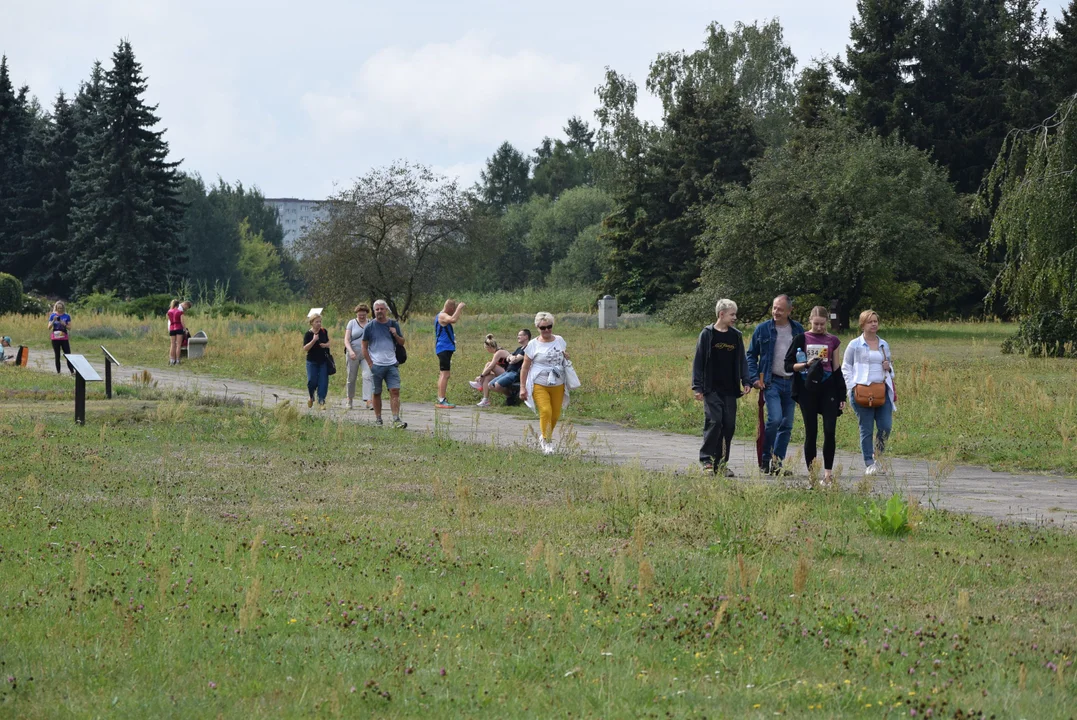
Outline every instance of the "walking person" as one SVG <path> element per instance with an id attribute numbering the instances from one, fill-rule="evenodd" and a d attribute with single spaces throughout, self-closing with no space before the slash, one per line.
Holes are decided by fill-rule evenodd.
<path id="1" fill-rule="evenodd" d="M 514 391 L 514 387 L 520 384 L 520 373 L 525 357 L 525 349 L 532 337 L 531 330 L 523 328 L 516 334 L 519 347 L 508 356 L 504 371 L 483 386 L 483 401 L 480 402 L 480 406 L 489 406 L 489 393 L 492 391 L 506 395 L 506 405 L 514 404 L 519 391 Z"/>
<path id="2" fill-rule="evenodd" d="M 373 303 L 374 321 L 365 325 L 362 343 L 362 352 L 371 370 L 373 383 L 372 394 L 376 426 L 383 426 L 382 413 L 382 386 L 388 387 L 394 428 L 402 429 L 408 426 L 400 417 L 400 389 L 401 383 L 396 350 L 397 346 L 405 346 L 405 339 L 398 323 L 388 317 L 389 309 L 386 301 L 379 299 Z"/>
<path id="3" fill-rule="evenodd" d="M 61 374 L 61 350 L 64 355 L 71 354 L 69 338 L 69 333 L 71 325 L 71 317 L 66 311 L 64 302 L 58 300 L 54 305 L 53 310 L 49 317 L 48 327 L 55 358 L 55 365 L 57 374 Z M 74 374 L 73 367 L 70 374 Z"/>
<path id="4" fill-rule="evenodd" d="M 361 303 L 354 308 L 356 317 L 348 322 L 345 332 L 345 348 L 347 360 L 347 379 L 346 383 L 347 405 L 348 409 L 352 409 L 357 376 L 361 375 L 362 388 L 361 396 L 367 410 L 372 409 L 371 398 L 371 392 L 373 381 L 370 368 L 362 351 L 362 342 L 364 330 L 369 322 L 369 308 L 365 303 Z"/>
<path id="5" fill-rule="evenodd" d="M 438 313 L 434 321 L 435 343 L 435 350 L 439 363 L 439 373 L 437 387 L 437 400 L 434 407 L 444 409 L 450 409 L 456 407 L 447 400 L 447 388 L 451 372 L 451 360 L 456 348 L 454 325 L 459 319 L 465 304 L 456 302 L 453 298 L 448 298 L 445 302 L 442 311 Z"/>
<path id="6" fill-rule="evenodd" d="M 840 338 L 826 332 L 828 310 L 821 306 L 815 306 L 810 313 L 810 330 L 796 337 L 785 358 L 786 369 L 793 374 L 793 395 L 800 406 L 805 429 L 804 458 L 810 474 L 817 455 L 817 443 L 819 416 L 823 422 L 823 475 L 820 484 L 823 488 L 833 483 L 833 467 L 836 448 L 836 423 L 846 404 L 846 383 L 837 361 L 837 351 L 840 344 Z"/>
<path id="7" fill-rule="evenodd" d="M 736 426 L 737 400 L 752 389 L 742 334 L 734 327 L 737 319 L 737 304 L 729 299 L 720 299 L 715 306 L 716 321 L 702 330 L 698 340 L 692 368 L 692 390 L 696 399 L 704 403 L 705 420 L 702 445 L 699 452 L 699 461 L 704 474 L 719 473 L 727 477 L 733 477 L 735 473 L 728 467 L 732 441 Z"/>
<path id="8" fill-rule="evenodd" d="M 185 311 L 191 307 L 191 302 L 173 299 L 166 314 L 168 322 L 168 330 L 170 342 L 169 365 L 179 365 L 181 360 L 183 339 L 186 330 L 183 318 Z"/>
<path id="9" fill-rule="evenodd" d="M 314 314 L 309 319 L 311 329 L 305 333 L 303 341 L 303 349 L 306 353 L 306 360 L 308 399 L 308 407 L 312 407 L 317 392 L 317 399 L 320 409 L 324 410 L 328 387 L 328 368 L 330 344 L 328 334 L 322 325 L 322 315 Z"/>
<path id="10" fill-rule="evenodd" d="M 894 373 L 890 348 L 887 342 L 878 336 L 880 317 L 877 312 L 869 309 L 860 313 L 859 320 L 860 336 L 850 342 L 845 352 L 842 368 L 845 383 L 849 390 L 849 400 L 858 419 L 861 450 L 865 465 L 865 474 L 874 476 L 879 470 L 876 457 L 884 452 L 886 442 L 892 430 L 893 414 L 896 410 L 897 396 L 894 383 Z"/>
<path id="11" fill-rule="evenodd" d="M 794 337 L 804 332 L 803 325 L 790 319 L 791 302 L 788 296 L 783 294 L 774 298 L 771 309 L 771 319 L 759 324 L 754 330 L 747 352 L 747 365 L 752 384 L 764 394 L 766 409 L 766 429 L 760 469 L 765 473 L 780 472 L 786 455 L 794 419 L 795 404 L 792 394 L 792 376 L 785 369 L 785 357 Z"/>
<path id="12" fill-rule="evenodd" d="M 545 455 L 554 454 L 553 432 L 562 411 L 569 404 L 569 393 L 566 384 L 566 363 L 570 363 L 566 341 L 560 336 L 553 334 L 554 318 L 549 312 L 538 312 L 535 317 L 535 325 L 540 333 L 538 337 L 530 340 L 524 350 L 524 358 L 520 372 L 521 386 L 519 396 L 540 417 L 540 448 Z"/>
<path id="13" fill-rule="evenodd" d="M 482 399 L 477 403 L 477 407 L 486 407 L 490 406 L 489 397 L 489 386 L 498 377 L 506 371 L 510 355 L 507 350 L 502 349 L 492 334 L 487 334 L 484 340 L 484 348 L 493 356 L 473 382 L 468 383 L 473 389 L 478 390 L 482 393 Z"/>

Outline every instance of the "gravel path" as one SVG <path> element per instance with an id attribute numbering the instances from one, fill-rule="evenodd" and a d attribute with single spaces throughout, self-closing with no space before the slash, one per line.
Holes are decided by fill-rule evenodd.
<path id="1" fill-rule="evenodd" d="M 875 479 L 875 488 L 893 488 L 920 498 L 922 503 L 947 510 L 970 513 L 1008 521 L 1043 523 L 1068 527 L 1077 521 L 1077 479 L 1053 475 L 996 472 L 984 467 L 959 465 L 939 481 L 929 461 L 889 458 L 889 472 Z M 564 417 L 568 422 L 559 427 L 561 449 L 585 453 L 605 463 L 638 463 L 648 469 L 698 472 L 696 459 L 701 437 L 675 433 L 632 429 L 600 421 L 574 420 L 571 405 Z M 404 403 L 402 414 L 408 425 L 408 432 L 440 433 L 461 441 L 509 445 L 526 443 L 537 432 L 537 418 L 523 418 L 466 406 L 436 411 L 432 404 Z M 204 393 L 241 398 L 259 406 L 270 406 L 288 399 L 297 404 L 303 412 L 321 413 L 307 408 L 304 391 L 231 379 L 227 380 L 190 373 L 181 366 L 168 369 L 147 369 L 160 387 L 192 390 Z M 758 480 L 754 443 L 735 441 L 730 465 L 738 477 Z M 858 454 L 838 451 L 834 467 L 842 487 L 848 489 L 860 482 L 863 462 Z M 346 410 L 331 394 L 328 415 L 360 423 L 373 423 L 373 413 L 362 409 Z M 53 371 L 53 355 L 36 351 L 30 357 L 30 368 L 42 371 Z M 114 382 L 130 382 L 133 374 L 143 372 L 143 368 L 127 366 L 114 369 Z M 103 377 L 103 363 L 98 356 L 88 358 Z M 389 421 L 387 394 L 384 418 Z M 790 457 L 799 450 L 790 446 Z"/>

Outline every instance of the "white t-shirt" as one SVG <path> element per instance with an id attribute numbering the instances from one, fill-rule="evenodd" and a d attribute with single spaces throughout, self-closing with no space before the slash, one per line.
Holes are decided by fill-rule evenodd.
<path id="1" fill-rule="evenodd" d="M 368 318 L 366 325 L 362 327 L 359 326 L 357 319 L 352 318 L 347 325 L 346 334 L 350 331 L 351 343 L 351 347 L 356 354 L 362 355 L 362 343 L 364 332 L 364 328 L 368 326 L 373 321 Z"/>
<path id="2" fill-rule="evenodd" d="M 867 354 L 869 369 L 867 382 L 870 384 L 884 382 L 887 374 L 883 372 L 882 363 L 885 358 L 882 350 L 869 350 Z"/>
<path id="3" fill-rule="evenodd" d="M 781 326 L 775 325 L 776 333 L 776 339 L 772 357 L 772 374 L 781 377 L 792 377 L 785 371 L 785 359 L 793 340 L 793 336 L 791 323 L 787 322 L 785 326 Z"/>
<path id="4" fill-rule="evenodd" d="M 553 341 L 547 343 L 541 342 L 539 338 L 532 339 L 525 348 L 525 355 L 533 361 L 528 376 L 529 382 L 545 386 L 556 386 L 563 385 L 565 381 L 564 364 L 565 360 L 564 355 L 567 345 L 564 339 L 560 336 L 555 335 Z"/>

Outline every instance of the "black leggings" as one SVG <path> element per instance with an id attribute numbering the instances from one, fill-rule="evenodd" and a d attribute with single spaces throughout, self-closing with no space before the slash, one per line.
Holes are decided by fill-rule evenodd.
<path id="1" fill-rule="evenodd" d="M 825 470 L 832 470 L 834 461 L 836 446 L 836 425 L 839 409 L 830 403 L 821 403 L 818 407 L 810 403 L 804 403 L 801 407 L 805 430 L 804 459 L 809 470 L 816 457 L 818 428 L 818 421 L 821 414 L 823 421 L 823 457 Z"/>
<path id="2" fill-rule="evenodd" d="M 65 355 L 70 354 L 70 345 L 68 339 L 60 340 L 56 340 L 52 340 L 52 345 L 54 350 L 56 371 L 57 373 L 61 373 L 61 349 Z"/>

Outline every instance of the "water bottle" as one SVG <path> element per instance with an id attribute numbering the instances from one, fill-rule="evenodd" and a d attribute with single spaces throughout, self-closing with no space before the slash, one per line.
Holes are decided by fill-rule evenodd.
<path id="1" fill-rule="evenodd" d="M 797 348 L 796 355 L 796 361 L 799 363 L 807 363 L 807 358 L 804 349 L 800 348 Z M 799 372 L 803 378 L 806 378 L 807 373 L 806 369 Z"/>

